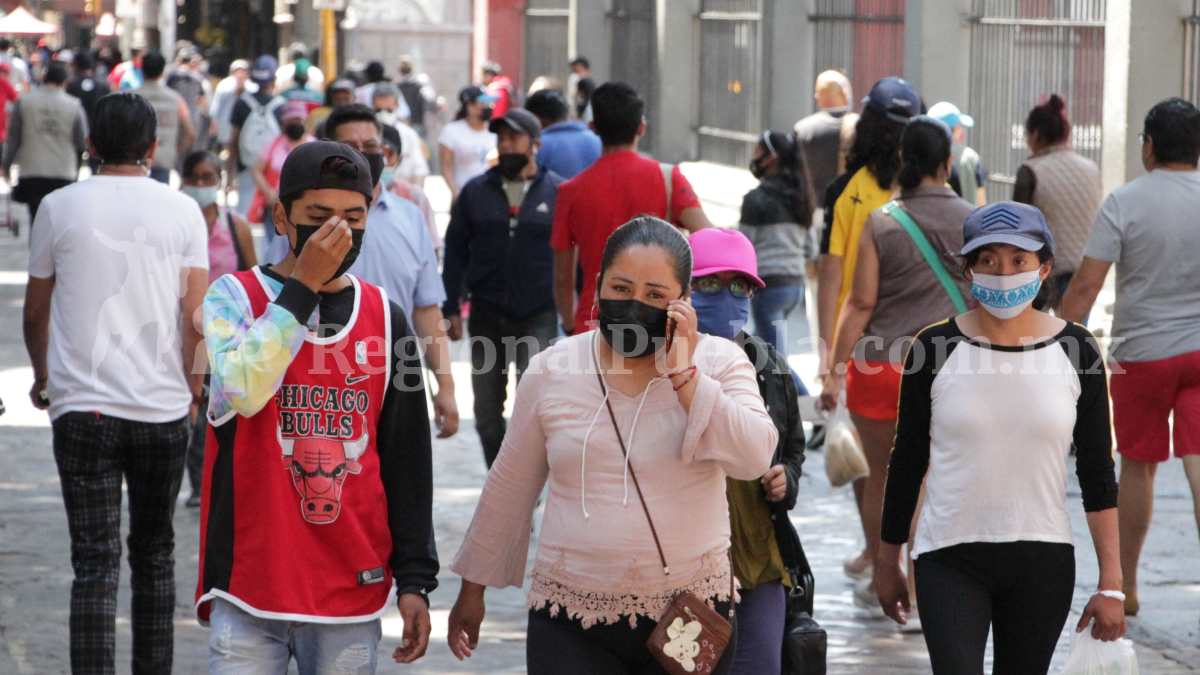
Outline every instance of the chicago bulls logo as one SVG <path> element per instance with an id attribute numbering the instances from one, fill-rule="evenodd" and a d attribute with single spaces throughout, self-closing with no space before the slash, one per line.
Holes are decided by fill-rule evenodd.
<path id="1" fill-rule="evenodd" d="M 358 460 L 367 448 L 368 435 L 365 431 L 358 440 L 347 441 L 318 437 L 287 439 L 277 431 L 277 435 L 282 451 L 282 461 L 285 469 L 290 472 L 293 484 L 300 496 L 300 508 L 303 519 L 311 524 L 331 524 L 338 518 L 341 508 L 341 497 L 344 483 L 348 474 L 359 474 L 363 469 Z"/>

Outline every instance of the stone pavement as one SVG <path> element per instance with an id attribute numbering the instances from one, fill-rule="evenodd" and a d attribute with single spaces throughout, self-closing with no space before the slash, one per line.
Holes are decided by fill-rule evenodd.
<path id="1" fill-rule="evenodd" d="M 71 576 L 65 519 L 45 415 L 33 410 L 26 399 L 31 376 L 20 336 L 20 318 L 25 279 L 26 241 L 0 232 L 0 300 L 7 330 L 0 333 L 0 394 L 10 410 L 0 421 L 0 572 L 0 674 L 67 672 L 68 601 Z M 861 533 L 850 491 L 830 489 L 823 472 L 823 457 L 815 453 L 805 465 L 800 504 L 791 515 L 802 536 L 817 577 L 816 618 L 829 630 L 829 673 L 927 673 L 929 667 L 920 635 L 901 635 L 885 620 L 874 619 L 852 605 L 850 587 L 840 572 L 841 561 L 861 547 Z M 1200 671 L 1200 552 L 1181 464 L 1172 461 L 1160 470 L 1160 488 L 1143 567 L 1143 616 L 1130 622 L 1129 637 L 1135 641 L 1143 674 L 1174 674 Z M 448 673 L 523 673 L 525 609 L 519 589 L 490 590 L 482 644 L 473 659 L 459 664 L 445 646 L 446 618 L 457 591 L 458 581 L 445 568 L 432 599 L 434 634 L 428 656 L 411 667 L 381 662 L 380 672 Z M 464 426 L 456 438 L 435 442 L 435 516 L 438 544 L 444 568 L 449 565 L 469 522 L 484 479 L 481 451 L 470 420 L 471 399 L 466 356 L 459 347 L 454 365 Z M 181 505 L 175 515 L 178 600 L 176 607 L 176 673 L 204 673 L 208 631 L 197 625 L 190 610 L 196 579 L 198 514 Z M 1076 486 L 1072 478 L 1071 505 L 1079 568 L 1075 610 L 1081 608 L 1096 580 L 1096 568 Z M 716 194 L 724 204 L 737 204 L 741 192 L 715 190 L 709 185 L 728 183 L 727 168 L 687 165 L 699 194 Z M 123 569 L 118 626 L 118 670 L 128 672 L 130 633 L 128 618 L 128 572 Z M 383 654 L 398 644 L 401 626 L 394 609 L 384 620 Z M 810 354 L 793 354 L 793 364 L 808 378 L 814 365 Z M 1061 664 L 1070 645 L 1066 629 L 1054 661 Z M 804 335 L 804 327 L 797 321 L 792 336 Z"/>

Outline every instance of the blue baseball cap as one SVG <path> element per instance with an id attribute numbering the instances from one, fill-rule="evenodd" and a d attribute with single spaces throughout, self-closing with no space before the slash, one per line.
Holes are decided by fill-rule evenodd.
<path id="1" fill-rule="evenodd" d="M 964 222 L 964 245 L 960 253 L 964 255 L 990 244 L 1008 244 L 1027 251 L 1039 251 L 1045 248 L 1052 253 L 1054 248 L 1054 240 L 1043 214 L 1037 207 L 1017 202 L 1007 201 L 990 204 L 974 210 Z"/>
<path id="2" fill-rule="evenodd" d="M 912 117 L 922 113 L 922 102 L 920 97 L 912 86 L 904 79 L 894 76 L 888 76 L 876 82 L 862 102 L 864 106 L 869 106 L 884 112 L 889 119 L 901 123 L 905 123 Z"/>
<path id="3" fill-rule="evenodd" d="M 276 59 L 269 55 L 263 54 L 256 58 L 250 73 L 250 79 L 256 83 L 271 82 L 275 80 L 278 63 Z"/>

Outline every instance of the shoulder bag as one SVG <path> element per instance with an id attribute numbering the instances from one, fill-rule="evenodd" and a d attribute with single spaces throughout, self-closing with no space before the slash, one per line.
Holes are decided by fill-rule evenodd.
<path id="1" fill-rule="evenodd" d="M 901 207 L 897 201 L 891 201 L 882 208 L 884 214 L 896 220 L 910 236 L 931 270 L 946 292 L 958 313 L 965 313 L 968 309 L 964 299 L 961 293 L 930 243 L 913 218 Z"/>
<path id="2" fill-rule="evenodd" d="M 734 580 L 730 566 L 730 608 L 728 618 L 724 617 L 691 592 L 682 591 L 675 595 L 660 618 L 647 643 L 647 648 L 661 666 L 672 675 L 708 675 L 714 672 L 731 641 L 732 635 Z M 634 469 L 629 465 L 628 470 L 651 531 L 664 574 L 669 576 L 670 572 L 657 532 L 647 507 Z M 611 403 L 605 395 L 605 403 L 623 455 L 628 455 Z M 594 363 L 602 392 L 608 393 L 598 362 L 593 352 Z"/>

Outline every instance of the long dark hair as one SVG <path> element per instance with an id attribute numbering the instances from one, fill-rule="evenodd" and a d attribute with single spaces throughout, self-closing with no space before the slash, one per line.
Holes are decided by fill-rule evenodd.
<path id="1" fill-rule="evenodd" d="M 866 106 L 863 111 L 855 128 L 855 139 L 847 157 L 847 172 L 852 174 L 865 165 L 882 188 L 889 189 L 900 169 L 899 140 L 905 125 L 887 117 L 885 113 L 872 106 Z"/>
<path id="2" fill-rule="evenodd" d="M 806 165 L 794 132 L 784 133 L 773 131 L 764 131 L 760 138 L 759 145 L 765 153 L 776 158 L 781 176 L 791 189 L 791 208 L 793 217 L 797 223 L 806 228 L 811 226 L 813 202 L 809 189 Z"/>
<path id="3" fill-rule="evenodd" d="M 692 253 L 688 241 L 675 227 L 663 220 L 652 216 L 638 216 L 620 226 L 609 236 L 602 253 L 599 277 L 601 281 L 617 256 L 629 248 L 635 246 L 655 246 L 665 251 L 673 260 L 673 272 L 685 293 L 690 285 L 692 269 Z"/>
<path id="4" fill-rule="evenodd" d="M 918 186 L 923 178 L 936 176 L 939 169 L 945 164 L 951 153 L 951 141 L 949 129 L 942 123 L 925 115 L 913 119 L 907 124 L 901 136 L 900 147 L 901 168 L 898 175 L 897 181 L 903 190 L 912 190 Z"/>

